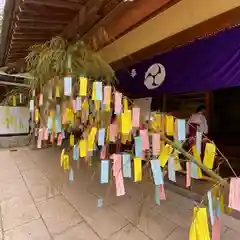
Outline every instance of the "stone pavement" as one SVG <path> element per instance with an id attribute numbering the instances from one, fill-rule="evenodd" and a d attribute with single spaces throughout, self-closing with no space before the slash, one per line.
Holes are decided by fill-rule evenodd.
<path id="1" fill-rule="evenodd" d="M 0 214 L 1 232 L 0 239 L 11 240 L 46 240 L 50 239 L 59 240 L 97 240 L 101 239 L 108 240 L 187 240 L 192 217 L 192 210 L 194 203 L 190 200 L 166 189 L 167 200 L 156 206 L 154 196 L 153 183 L 142 183 L 138 184 L 125 180 L 125 184 L 127 195 L 123 197 L 115 197 L 114 184 L 103 185 L 99 184 L 99 169 L 89 167 L 83 162 L 76 167 L 74 182 L 68 182 L 68 176 L 63 173 L 59 165 L 59 149 L 30 150 L 26 147 L 12 152 L 5 150 L 0 151 Z M 240 221 L 228 216 L 222 216 L 222 240 L 239 240 L 240 228 Z M 103 207 L 98 208 L 98 198 L 104 199 Z"/>

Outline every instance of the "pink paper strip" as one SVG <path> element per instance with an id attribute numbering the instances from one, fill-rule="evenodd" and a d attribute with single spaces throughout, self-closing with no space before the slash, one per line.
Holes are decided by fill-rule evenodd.
<path id="1" fill-rule="evenodd" d="M 160 133 L 153 133 L 152 136 L 152 151 L 154 156 L 158 156 L 160 153 Z"/>
<path id="2" fill-rule="evenodd" d="M 132 111 L 132 127 L 139 127 L 140 123 L 140 108 L 133 108 Z"/>
<path id="3" fill-rule="evenodd" d="M 48 128 L 44 128 L 44 133 L 43 140 L 48 140 Z"/>
<path id="4" fill-rule="evenodd" d="M 105 159 L 106 157 L 106 146 L 104 146 L 101 150 L 100 155 L 100 159 Z"/>
<path id="5" fill-rule="evenodd" d="M 231 178 L 230 183 L 229 201 L 229 207 L 238 211 L 240 211 L 240 178 Z"/>
<path id="6" fill-rule="evenodd" d="M 44 94 L 40 93 L 39 98 L 39 106 L 43 105 L 43 95 Z"/>
<path id="7" fill-rule="evenodd" d="M 116 139 L 118 132 L 118 126 L 116 122 L 112 124 L 110 124 L 110 131 L 109 129 L 110 133 L 110 137 L 109 138 L 111 142 L 115 142 L 116 140 Z"/>
<path id="8" fill-rule="evenodd" d="M 122 109 L 122 93 L 116 92 L 115 93 L 115 113 L 120 113 Z"/>
<path id="9" fill-rule="evenodd" d="M 62 134 L 59 134 L 58 136 L 57 145 L 60 146 L 61 146 L 62 142 Z"/>
<path id="10" fill-rule="evenodd" d="M 186 186 L 187 188 L 190 187 L 191 183 L 191 164 L 188 160 L 186 163 Z"/>
<path id="11" fill-rule="evenodd" d="M 114 154 L 112 155 L 113 163 L 113 176 L 116 177 L 116 176 L 119 172 L 120 171 L 121 171 L 122 166 L 121 161 L 121 157 L 123 157 L 119 154 Z"/>
<path id="12" fill-rule="evenodd" d="M 125 195 L 125 189 L 124 184 L 122 171 L 120 172 L 119 172 L 115 178 L 116 190 L 116 196 L 121 196 Z"/>
<path id="13" fill-rule="evenodd" d="M 108 104 L 110 99 L 111 99 L 111 86 L 105 86 L 104 89 L 104 99 L 103 104 Z"/>
<path id="14" fill-rule="evenodd" d="M 39 131 L 37 144 L 37 148 L 40 149 L 42 144 L 43 134 L 43 129 L 40 128 Z"/>
<path id="15" fill-rule="evenodd" d="M 54 142 L 54 136 L 55 135 L 51 134 L 50 139 L 50 143 L 53 144 Z"/>
<path id="16" fill-rule="evenodd" d="M 142 145 L 143 151 L 148 150 L 149 148 L 149 139 L 148 130 L 146 129 L 142 130 L 140 130 L 140 135 L 142 139 Z"/>
<path id="17" fill-rule="evenodd" d="M 212 240 L 220 240 L 220 218 L 217 216 L 215 216 L 214 224 L 212 228 Z"/>
<path id="18" fill-rule="evenodd" d="M 160 186 L 159 184 L 159 194 L 160 200 L 166 200 L 166 198 L 164 186 L 162 183 Z"/>
<path id="19" fill-rule="evenodd" d="M 122 156 L 119 154 L 114 154 L 112 155 L 113 161 L 113 175 L 115 178 L 116 190 L 116 194 L 117 196 L 121 196 L 125 195 L 125 191 L 123 179 L 122 170 Z"/>

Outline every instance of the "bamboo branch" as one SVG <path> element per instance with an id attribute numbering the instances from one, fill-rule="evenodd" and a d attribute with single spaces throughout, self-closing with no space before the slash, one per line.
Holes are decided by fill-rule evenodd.
<path id="1" fill-rule="evenodd" d="M 213 171 L 212 170 L 207 168 L 203 163 L 197 160 L 190 154 L 186 151 L 178 144 L 177 143 L 172 141 L 165 136 L 166 135 L 161 135 L 161 139 L 179 151 L 188 159 L 194 163 L 209 176 L 216 180 L 218 182 L 222 185 L 228 185 L 228 182 Z"/>

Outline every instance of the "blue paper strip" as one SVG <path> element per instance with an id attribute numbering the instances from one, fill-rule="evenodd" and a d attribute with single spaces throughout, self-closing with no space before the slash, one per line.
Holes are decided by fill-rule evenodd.
<path id="1" fill-rule="evenodd" d="M 105 142 L 105 128 L 101 128 L 100 130 L 99 128 L 98 135 L 98 145 L 100 146 L 104 146 Z"/>
<path id="2" fill-rule="evenodd" d="M 52 130 L 52 127 L 53 121 L 52 117 L 48 117 L 48 121 L 47 126 L 48 124 L 48 130 Z"/>
<path id="3" fill-rule="evenodd" d="M 216 203 L 215 215 L 219 217 L 221 216 L 221 211 L 220 202 L 220 198 L 218 197 L 217 196 Z"/>
<path id="4" fill-rule="evenodd" d="M 210 191 L 207 192 L 208 200 L 208 206 L 210 217 L 211 223 L 213 227 L 214 224 L 214 218 L 213 207 L 212 192 Z"/>
<path id="5" fill-rule="evenodd" d="M 60 133 L 62 129 L 60 128 L 62 128 L 61 121 L 61 117 L 60 116 L 56 118 L 56 132 L 59 133 Z"/>
<path id="6" fill-rule="evenodd" d="M 183 119 L 178 119 L 177 121 L 178 127 L 177 125 L 178 129 L 178 140 L 180 141 L 184 141 L 186 138 L 186 121 Z"/>
<path id="7" fill-rule="evenodd" d="M 160 205 L 160 197 L 159 186 L 157 185 L 155 185 L 155 201 L 157 205 Z"/>
<path id="8" fill-rule="evenodd" d="M 121 156 L 123 156 L 123 177 L 127 178 L 131 178 L 131 158 L 129 154 L 125 154 L 125 153 Z"/>
<path id="9" fill-rule="evenodd" d="M 153 174 L 155 185 L 159 185 L 163 184 L 163 178 L 162 171 L 161 169 L 159 160 L 151 160 L 151 167 Z"/>
<path id="10" fill-rule="evenodd" d="M 60 105 L 58 103 L 56 106 L 56 115 L 59 116 L 60 116 Z"/>
<path id="11" fill-rule="evenodd" d="M 78 97 L 76 99 L 76 110 L 79 111 L 81 110 L 81 99 L 82 98 Z"/>
<path id="12" fill-rule="evenodd" d="M 66 77 L 64 77 L 64 95 L 67 96 L 71 96 L 72 92 L 72 77 L 70 76 Z"/>
<path id="13" fill-rule="evenodd" d="M 139 135 L 138 137 L 135 137 L 134 141 L 135 139 L 135 156 L 138 157 L 142 157 L 142 139 Z"/>
<path id="14" fill-rule="evenodd" d="M 191 162 L 190 164 L 191 168 L 190 173 L 191 173 L 191 177 L 195 179 L 196 179 L 200 178 L 198 176 L 198 167 L 195 163 Z"/>
<path id="15" fill-rule="evenodd" d="M 69 172 L 69 181 L 73 181 L 74 179 L 74 175 L 72 167 Z"/>
<path id="16" fill-rule="evenodd" d="M 32 98 L 30 101 L 30 108 L 29 106 L 30 110 L 30 111 L 34 111 L 34 100 Z"/>
<path id="17" fill-rule="evenodd" d="M 79 158 L 79 148 L 76 144 L 73 149 L 73 159 L 77 161 Z"/>
<path id="18" fill-rule="evenodd" d="M 61 133 L 62 135 L 62 139 L 65 139 L 65 131 L 63 129 Z"/>
<path id="19" fill-rule="evenodd" d="M 170 157 L 168 161 L 168 177 L 170 181 L 176 182 L 176 174 L 174 164 L 174 158 L 172 157 Z"/>
<path id="20" fill-rule="evenodd" d="M 102 82 L 95 82 L 96 90 L 95 88 L 96 92 L 96 100 L 98 100 L 102 101 L 102 97 L 103 99 L 102 94 Z"/>
<path id="21" fill-rule="evenodd" d="M 103 204 L 103 199 L 101 198 L 98 199 L 98 205 L 97 203 L 98 207 L 98 208 L 102 208 Z"/>
<path id="22" fill-rule="evenodd" d="M 101 184 L 105 184 L 108 183 L 109 179 L 109 161 L 107 160 L 102 160 L 101 163 Z"/>
<path id="23" fill-rule="evenodd" d="M 202 139 L 202 133 L 197 131 L 196 134 L 196 144 L 197 150 L 199 155 L 201 155 L 201 151 Z"/>
<path id="24" fill-rule="evenodd" d="M 104 110 L 104 104 L 102 100 L 101 105 L 101 110 Z"/>

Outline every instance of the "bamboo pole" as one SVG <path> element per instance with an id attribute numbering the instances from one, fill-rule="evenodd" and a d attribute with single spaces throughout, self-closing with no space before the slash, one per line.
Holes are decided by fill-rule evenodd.
<path id="1" fill-rule="evenodd" d="M 197 160 L 190 154 L 186 151 L 178 144 L 177 143 L 172 141 L 165 136 L 166 135 L 161 135 L 161 139 L 171 146 L 179 151 L 188 159 L 197 165 L 202 170 L 208 175 L 212 178 L 214 179 L 222 185 L 228 185 L 228 182 L 220 176 L 210 169 L 209 169 L 201 162 Z"/>

